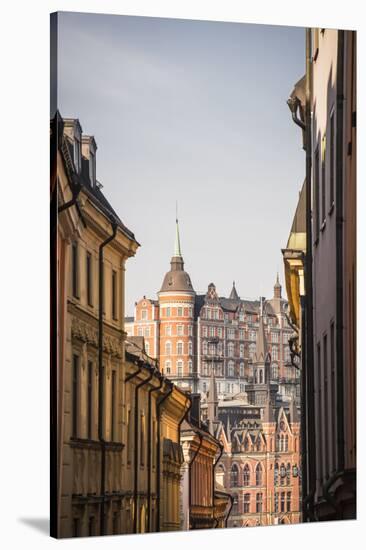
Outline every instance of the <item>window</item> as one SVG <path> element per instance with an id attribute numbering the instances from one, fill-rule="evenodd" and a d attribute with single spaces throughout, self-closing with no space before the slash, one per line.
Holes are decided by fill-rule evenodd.
<path id="1" fill-rule="evenodd" d="M 250 511 L 250 495 L 249 493 L 245 493 L 244 496 L 244 513 L 249 513 Z"/>
<path id="2" fill-rule="evenodd" d="M 254 330 L 250 331 L 249 335 L 249 339 L 253 341 L 256 341 L 256 331 L 252 331 Z"/>
<path id="3" fill-rule="evenodd" d="M 113 270 L 112 271 L 112 317 L 115 321 L 117 318 L 117 272 Z"/>
<path id="4" fill-rule="evenodd" d="M 291 492 L 287 492 L 287 512 L 290 512 L 291 510 Z"/>
<path id="5" fill-rule="evenodd" d="M 209 335 L 210 337 L 214 337 L 215 335 L 215 328 L 212 326 L 210 326 L 209 329 Z"/>
<path id="6" fill-rule="evenodd" d="M 259 371 L 259 383 L 262 384 L 263 384 L 263 371 L 261 368 Z"/>
<path id="7" fill-rule="evenodd" d="M 147 311 L 148 310 L 144 309 L 142 310 L 141 311 L 141 319 L 143 320 L 147 320 L 148 316 L 147 318 Z"/>
<path id="8" fill-rule="evenodd" d="M 275 463 L 274 472 L 274 483 L 276 487 L 278 484 L 279 470 L 279 466 L 277 462 Z"/>
<path id="9" fill-rule="evenodd" d="M 240 344 L 240 357 L 243 358 L 244 356 L 244 344 Z"/>
<path id="10" fill-rule="evenodd" d="M 318 147 L 315 153 L 314 172 L 314 218 L 313 222 L 315 227 L 315 240 L 318 240 L 319 236 L 320 226 L 320 204 L 319 206 L 320 199 L 319 194 L 320 196 L 319 181 L 319 149 Z"/>
<path id="11" fill-rule="evenodd" d="M 228 375 L 229 377 L 233 377 L 234 375 L 234 363 L 233 361 L 229 361 L 228 364 Z"/>
<path id="12" fill-rule="evenodd" d="M 262 512 L 263 500 L 263 494 L 261 493 L 257 493 L 256 496 L 256 512 L 258 513 Z"/>
<path id="13" fill-rule="evenodd" d="M 255 344 L 250 344 L 249 347 L 249 356 L 252 361 L 254 358 L 255 353 L 256 349 L 256 348 Z"/>
<path id="14" fill-rule="evenodd" d="M 140 416 L 140 466 L 144 466 L 145 460 L 145 418 L 143 413 L 141 413 Z"/>
<path id="15" fill-rule="evenodd" d="M 325 223 L 326 215 L 326 173 L 325 169 L 326 165 L 325 159 L 326 147 L 326 139 L 325 134 L 322 139 L 321 163 L 321 180 L 322 178 L 321 185 L 322 200 L 321 205 L 321 221 L 323 225 Z"/>
<path id="16" fill-rule="evenodd" d="M 207 319 L 211 319 L 211 310 L 212 309 L 208 308 L 206 310 L 207 315 Z"/>
<path id="17" fill-rule="evenodd" d="M 238 467 L 236 464 L 234 464 L 231 469 L 231 487 L 238 487 L 238 480 L 239 476 Z"/>
<path id="18" fill-rule="evenodd" d="M 192 373 L 193 371 L 193 363 L 191 359 L 188 360 L 188 365 L 189 373 Z"/>
<path id="19" fill-rule="evenodd" d="M 96 176 L 95 155 L 91 150 L 90 152 L 90 179 L 92 186 L 94 186 L 96 182 Z"/>
<path id="20" fill-rule="evenodd" d="M 182 336 L 184 333 L 184 326 L 182 325 L 177 325 L 177 334 L 178 336 Z"/>
<path id="21" fill-rule="evenodd" d="M 248 465 L 247 463 L 244 467 L 243 474 L 243 485 L 245 486 L 249 486 L 250 484 L 250 470 Z"/>
<path id="22" fill-rule="evenodd" d="M 204 341 L 202 345 L 202 351 L 204 355 L 207 355 L 208 350 L 208 346 L 207 341 Z"/>
<path id="23" fill-rule="evenodd" d="M 79 298 L 79 294 L 78 275 L 79 271 L 78 260 L 78 245 L 75 241 L 72 245 L 72 293 L 74 297 Z"/>
<path id="24" fill-rule="evenodd" d="M 275 498 L 274 505 L 274 511 L 277 512 L 279 511 L 279 500 L 278 496 L 279 497 L 278 493 L 275 493 L 274 498 Z"/>
<path id="25" fill-rule="evenodd" d="M 278 378 L 278 373 L 279 373 L 278 369 L 278 365 L 276 364 L 275 363 L 272 367 L 272 378 L 275 380 L 279 379 Z"/>
<path id="26" fill-rule="evenodd" d="M 169 360 L 165 361 L 165 370 L 167 374 L 170 374 L 171 372 L 171 362 L 172 361 Z"/>
<path id="27" fill-rule="evenodd" d="M 183 315 L 183 309 L 182 307 L 178 307 L 177 310 L 177 315 L 178 317 L 182 317 Z"/>
<path id="28" fill-rule="evenodd" d="M 281 463 L 280 472 L 280 484 L 283 485 L 285 484 L 286 473 L 286 469 L 284 463 Z M 281 448 L 280 450 L 282 450 Z"/>
<path id="29" fill-rule="evenodd" d="M 290 485 L 291 481 L 291 467 L 290 463 L 288 463 L 286 469 L 286 479 L 287 485 Z"/>
<path id="30" fill-rule="evenodd" d="M 229 342 L 227 348 L 228 352 L 228 356 L 230 357 L 234 356 L 234 344 L 233 342 Z"/>
<path id="31" fill-rule="evenodd" d="M 288 444 L 289 438 L 287 434 L 284 437 L 284 449 L 283 449 L 286 453 L 288 450 Z"/>
<path id="32" fill-rule="evenodd" d="M 166 312 L 166 316 L 169 317 L 171 316 L 171 308 L 169 307 L 167 307 L 165 311 Z"/>
<path id="33" fill-rule="evenodd" d="M 111 388 L 111 440 L 114 441 L 115 433 L 115 428 L 116 406 L 116 371 L 112 369 Z"/>
<path id="34" fill-rule="evenodd" d="M 243 322 L 244 320 L 244 312 L 242 311 L 240 311 L 239 316 L 239 321 Z"/>
<path id="35" fill-rule="evenodd" d="M 74 137 L 74 162 L 75 168 L 77 173 L 80 173 L 81 161 L 81 149 L 79 135 L 76 135 L 76 131 L 75 130 Z"/>
<path id="36" fill-rule="evenodd" d="M 145 327 L 144 334 L 144 335 L 146 338 L 150 337 L 150 328 L 149 326 Z"/>
<path id="37" fill-rule="evenodd" d="M 239 338 L 240 340 L 244 340 L 244 331 L 245 330 L 241 329 L 239 331 Z"/>
<path id="38" fill-rule="evenodd" d="M 272 342 L 277 343 L 278 343 L 279 339 L 279 335 L 278 332 L 272 332 L 271 335 Z"/>
<path id="39" fill-rule="evenodd" d="M 258 463 L 256 467 L 256 486 L 261 486 L 262 484 L 262 468 L 260 464 Z"/>
<path id="40" fill-rule="evenodd" d="M 180 378 L 183 374 L 183 362 L 182 360 L 178 360 L 177 363 L 177 373 Z"/>
<path id="41" fill-rule="evenodd" d="M 278 360 L 278 347 L 276 346 L 272 346 L 272 351 L 271 356 L 272 354 L 272 360 Z"/>
<path id="42" fill-rule="evenodd" d="M 189 336 L 193 336 L 193 329 L 192 325 L 189 325 L 188 328 L 188 334 Z"/>
<path id="43" fill-rule="evenodd" d="M 176 352 L 178 355 L 182 355 L 183 353 L 183 342 L 177 342 Z"/>
<path id="44" fill-rule="evenodd" d="M 150 353 L 150 346 L 149 342 L 145 341 L 144 344 L 145 348 L 145 352 L 148 356 Z"/>
<path id="45" fill-rule="evenodd" d="M 203 337 L 207 337 L 207 326 L 203 326 L 202 329 L 202 335 Z"/>
<path id="46" fill-rule="evenodd" d="M 258 437 L 257 442 L 257 451 L 261 451 L 262 449 L 262 443 L 260 437 Z"/>
<path id="47" fill-rule="evenodd" d="M 239 371 L 240 373 L 240 377 L 244 377 L 244 363 L 240 363 Z"/>
<path id="48" fill-rule="evenodd" d="M 235 337 L 235 330 L 230 328 L 231 329 L 228 329 L 227 333 L 227 337 L 230 339 L 234 339 Z"/>
<path id="49" fill-rule="evenodd" d="M 129 409 L 128 412 L 127 419 L 128 417 L 127 428 L 128 431 L 127 436 L 127 441 L 128 445 L 127 450 L 127 464 L 131 464 L 132 452 L 132 446 L 133 438 L 132 440 L 133 432 L 133 427 L 131 409 Z"/>
<path id="50" fill-rule="evenodd" d="M 285 493 L 283 492 L 281 492 L 281 512 L 284 512 L 285 510 Z"/>
<path id="51" fill-rule="evenodd" d="M 92 257 L 91 253 L 87 252 L 86 259 L 86 278 L 87 302 L 89 306 L 93 306 L 92 291 Z"/>
<path id="52" fill-rule="evenodd" d="M 231 514 L 233 515 L 237 515 L 239 513 L 238 506 L 238 496 L 239 495 L 236 494 L 232 495 L 233 499 L 233 503 L 232 510 Z"/>
<path id="53" fill-rule="evenodd" d="M 220 327 L 217 329 L 218 333 L 218 337 L 222 338 L 223 334 L 223 330 L 222 327 Z"/>
<path id="54" fill-rule="evenodd" d="M 188 344 L 188 354 L 191 355 L 193 354 L 193 346 L 192 341 L 189 341 Z"/>
<path id="55" fill-rule="evenodd" d="M 78 393 L 79 389 L 79 356 L 75 354 L 73 356 L 73 367 L 72 390 L 72 436 L 77 438 L 78 434 L 79 397 Z"/>
<path id="56" fill-rule="evenodd" d="M 171 336 L 172 330 L 170 329 L 172 329 L 171 325 L 166 325 L 165 330 L 165 335 L 167 336 Z"/>
<path id="57" fill-rule="evenodd" d="M 330 143 L 329 150 L 330 148 L 329 154 L 330 158 L 329 159 L 329 205 L 331 209 L 334 202 L 334 190 L 335 176 L 334 178 L 335 170 L 335 133 L 334 114 L 334 110 L 330 117 Z"/>
<path id="58" fill-rule="evenodd" d="M 87 399 L 87 417 L 88 429 L 87 427 L 88 433 L 88 439 L 92 439 L 92 424 L 93 402 L 92 403 L 93 396 L 93 365 L 92 361 L 88 361 L 88 376 Z"/>
<path id="59" fill-rule="evenodd" d="M 143 327 L 140 327 L 139 325 L 138 330 L 138 336 L 143 336 Z"/>
<path id="60" fill-rule="evenodd" d="M 167 341 L 169 342 L 166 342 L 165 347 L 165 355 L 171 355 L 172 351 L 172 349 L 171 342 Z"/>

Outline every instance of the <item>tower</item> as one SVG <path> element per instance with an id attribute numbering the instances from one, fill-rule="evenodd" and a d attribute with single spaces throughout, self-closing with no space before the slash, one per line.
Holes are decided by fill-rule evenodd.
<path id="1" fill-rule="evenodd" d="M 174 250 L 170 265 L 170 270 L 165 274 L 161 289 L 158 293 L 160 326 L 160 367 L 166 375 L 180 385 L 187 385 L 195 392 L 194 382 L 195 378 L 194 371 L 195 358 L 194 317 L 195 292 L 193 288 L 189 274 L 184 270 L 184 262 L 181 250 L 179 227 L 178 219 L 176 218 Z"/>

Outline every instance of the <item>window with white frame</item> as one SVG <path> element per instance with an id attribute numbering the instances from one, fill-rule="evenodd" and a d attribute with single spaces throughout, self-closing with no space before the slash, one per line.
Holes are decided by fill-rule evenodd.
<path id="1" fill-rule="evenodd" d="M 208 348 L 207 341 L 203 341 L 202 347 L 202 351 L 204 355 L 207 355 L 208 351 Z"/>
<path id="2" fill-rule="evenodd" d="M 239 373 L 240 371 L 240 377 L 244 377 L 244 364 L 242 361 L 240 364 L 239 370 L 240 368 Z"/>
<path id="3" fill-rule="evenodd" d="M 150 353 L 150 346 L 149 342 L 146 342 L 145 340 L 145 352 L 148 356 Z"/>
<path id="4" fill-rule="evenodd" d="M 230 357 L 234 356 L 234 344 L 233 342 L 229 342 L 227 348 L 228 352 L 228 356 Z"/>
<path id="5" fill-rule="evenodd" d="M 252 330 L 251 330 L 249 334 L 249 339 L 252 341 L 256 341 L 256 331 Z"/>
<path id="6" fill-rule="evenodd" d="M 143 336 L 143 327 L 139 326 L 137 332 L 138 332 L 138 336 Z"/>
<path id="7" fill-rule="evenodd" d="M 249 347 L 249 355 L 250 359 L 254 360 L 254 356 L 256 351 L 256 345 L 254 344 L 250 344 Z"/>
<path id="8" fill-rule="evenodd" d="M 146 328 L 145 326 L 144 335 L 146 337 L 150 337 L 150 328 L 148 325 Z"/>
<path id="9" fill-rule="evenodd" d="M 239 331 L 239 338 L 240 340 L 244 340 L 244 331 L 245 330 L 241 329 Z"/>
<path id="10" fill-rule="evenodd" d="M 244 320 L 244 312 L 242 311 L 240 311 L 239 316 L 239 321 L 243 322 Z"/>
<path id="11" fill-rule="evenodd" d="M 143 320 L 147 320 L 147 311 L 148 310 L 144 309 L 142 310 L 141 311 L 141 319 Z"/>
<path id="12" fill-rule="evenodd" d="M 172 308 L 169 307 L 165 308 L 165 313 L 166 317 L 170 317 L 171 315 L 171 309 Z"/>
<path id="13" fill-rule="evenodd" d="M 278 343 L 279 339 L 279 333 L 277 332 L 272 332 L 271 334 L 271 338 L 272 342 L 277 343 Z"/>
<path id="14" fill-rule="evenodd" d="M 206 309 L 207 315 L 207 319 L 211 319 L 212 317 L 212 312 L 210 308 L 208 308 Z"/>
<path id="15" fill-rule="evenodd" d="M 244 354 L 245 350 L 244 348 L 244 344 L 240 344 L 240 357 L 243 358 L 244 358 Z"/>
<path id="16" fill-rule="evenodd" d="M 193 336 L 193 327 L 194 326 L 190 325 L 188 327 L 188 334 L 189 336 Z"/>
<path id="17" fill-rule="evenodd" d="M 223 330 L 222 327 L 220 327 L 217 329 L 218 333 L 218 337 L 222 338 L 223 334 Z"/>
<path id="18" fill-rule="evenodd" d="M 227 331 L 227 335 L 228 339 L 234 339 L 235 337 L 235 330 L 231 328 L 230 327 Z"/>
<path id="19" fill-rule="evenodd" d="M 193 371 L 193 363 L 191 359 L 188 360 L 188 365 L 189 373 L 192 373 Z"/>
<path id="20" fill-rule="evenodd" d="M 183 362 L 182 360 L 178 360 L 177 363 L 177 374 L 178 376 L 182 376 L 183 374 Z"/>
<path id="21" fill-rule="evenodd" d="M 278 360 L 278 347 L 276 346 L 272 346 L 272 349 L 271 354 L 272 360 Z"/>
<path id="22" fill-rule="evenodd" d="M 188 344 L 188 354 L 191 355 L 193 354 L 193 345 L 192 341 L 189 341 Z"/>
<path id="23" fill-rule="evenodd" d="M 203 326 L 202 329 L 202 335 L 203 337 L 207 337 L 207 326 Z"/>
<path id="24" fill-rule="evenodd" d="M 171 355 L 172 351 L 172 345 L 170 341 L 167 341 L 165 345 L 165 354 L 167 355 Z"/>
<path id="25" fill-rule="evenodd" d="M 165 335 L 167 336 L 171 336 L 172 332 L 172 328 L 171 325 L 166 325 L 165 328 Z"/>
<path id="26" fill-rule="evenodd" d="M 215 328 L 212 326 L 210 326 L 209 329 L 209 335 L 210 337 L 214 337 L 215 335 Z"/>
<path id="27" fill-rule="evenodd" d="M 179 336 L 183 336 L 184 332 L 184 326 L 182 325 L 177 325 L 177 335 Z"/>
<path id="28" fill-rule="evenodd" d="M 183 353 L 183 342 L 179 341 L 180 342 L 177 342 L 176 348 L 176 352 L 178 355 L 182 355 Z"/>
<path id="29" fill-rule="evenodd" d="M 182 317 L 183 315 L 183 309 L 182 307 L 178 307 L 177 310 L 177 315 L 178 317 Z"/>
<path id="30" fill-rule="evenodd" d="M 228 364 L 228 376 L 233 377 L 234 375 L 235 366 L 234 361 L 229 361 Z"/>
<path id="31" fill-rule="evenodd" d="M 171 362 L 170 360 L 166 360 L 165 363 L 165 370 L 166 374 L 170 374 L 171 372 Z"/>

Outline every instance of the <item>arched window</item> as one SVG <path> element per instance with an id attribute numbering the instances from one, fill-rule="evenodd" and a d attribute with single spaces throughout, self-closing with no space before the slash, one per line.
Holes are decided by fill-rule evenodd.
<path id="1" fill-rule="evenodd" d="M 274 472 L 274 482 L 275 486 L 278 485 L 279 468 L 279 466 L 277 462 L 275 463 Z"/>
<path id="2" fill-rule="evenodd" d="M 171 355 L 172 350 L 171 343 L 170 341 L 167 341 L 165 345 L 165 354 L 167 355 Z"/>
<path id="3" fill-rule="evenodd" d="M 240 377 L 244 377 L 244 363 L 240 363 L 240 372 L 239 370 L 240 374 Z"/>
<path id="4" fill-rule="evenodd" d="M 245 486 L 249 486 L 250 484 L 250 469 L 248 465 L 249 464 L 245 464 L 243 472 L 243 485 Z"/>
<path id="5" fill-rule="evenodd" d="M 262 484 L 262 468 L 260 464 L 258 463 L 256 467 L 256 486 L 261 486 Z"/>
<path id="6" fill-rule="evenodd" d="M 237 487 L 238 485 L 238 481 L 239 475 L 238 466 L 235 464 L 234 464 L 231 469 L 231 487 Z"/>

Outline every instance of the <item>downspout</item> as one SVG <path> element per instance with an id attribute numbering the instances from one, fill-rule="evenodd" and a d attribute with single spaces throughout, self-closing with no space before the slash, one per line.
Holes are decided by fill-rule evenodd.
<path id="1" fill-rule="evenodd" d="M 101 494 L 100 517 L 100 534 L 101 536 L 105 534 L 105 515 L 104 511 L 105 503 L 105 450 L 106 452 L 105 445 L 103 420 L 104 406 L 104 388 L 103 365 L 103 321 L 104 295 L 103 291 L 104 285 L 103 254 L 104 247 L 110 243 L 116 236 L 117 232 L 117 225 L 115 220 L 111 220 L 113 234 L 99 245 L 99 324 L 98 359 L 99 366 L 98 373 L 98 438 L 101 444 L 102 457 L 101 458 Z"/>
<path id="2" fill-rule="evenodd" d="M 213 514 L 213 518 L 216 523 L 215 528 L 217 528 L 219 520 L 215 518 L 215 509 L 214 504 L 215 494 L 215 469 L 218 463 L 222 456 L 224 447 L 220 442 L 219 444 L 220 451 L 219 455 L 216 460 L 213 464 L 212 477 L 212 500 Z"/>
<path id="3" fill-rule="evenodd" d="M 300 101 L 298 97 L 290 97 L 287 101 L 287 103 L 290 109 L 292 114 L 292 118 L 295 124 L 299 126 L 303 131 L 307 128 L 306 127 L 304 123 L 297 115 L 297 111 L 300 106 Z"/>
<path id="4" fill-rule="evenodd" d="M 230 515 L 233 505 L 233 498 L 231 494 L 229 494 L 230 501 L 230 503 L 231 501 L 229 510 L 225 519 L 225 528 L 227 528 L 227 525 L 228 519 Z"/>
<path id="5" fill-rule="evenodd" d="M 337 406 L 337 452 L 337 470 L 340 471 L 344 470 L 344 408 L 343 382 L 344 378 L 343 365 L 343 337 L 344 339 L 343 329 L 343 220 L 343 136 L 344 87 L 344 30 L 338 30 L 337 74 L 336 89 L 337 97 L 336 132 L 336 197 L 335 205 L 336 217 L 336 338 Z"/>
<path id="6" fill-rule="evenodd" d="M 134 441 L 135 445 L 134 460 L 134 508 L 135 508 L 133 528 L 133 532 L 137 534 L 137 514 L 138 510 L 137 503 L 138 479 L 138 460 L 139 456 L 138 437 L 138 431 L 139 409 L 139 389 L 146 384 L 152 379 L 154 372 L 152 368 L 149 376 L 144 380 L 135 386 L 135 400 L 134 398 L 135 406 L 135 426 Z M 142 451 L 140 448 L 140 454 Z"/>
<path id="7" fill-rule="evenodd" d="M 203 440 L 203 436 L 199 433 L 198 433 L 200 441 L 200 442 L 192 458 L 189 463 L 189 530 L 191 527 L 191 517 L 192 497 L 192 488 L 191 490 L 192 481 L 191 477 L 192 471 L 192 466 L 201 448 Z"/>
<path id="8" fill-rule="evenodd" d="M 313 249 L 312 224 L 311 212 L 312 180 L 311 172 L 312 168 L 312 139 L 311 130 L 312 126 L 311 115 L 312 66 L 311 57 L 311 28 L 306 28 L 306 98 L 305 115 L 306 137 L 306 241 L 305 274 L 306 314 L 307 321 L 306 342 L 307 365 L 306 372 L 307 416 L 307 431 L 306 435 L 307 443 L 307 463 L 308 475 L 307 486 L 304 493 L 310 498 L 309 514 L 313 517 L 313 505 L 312 496 L 315 492 L 316 471 L 315 470 L 315 423 L 314 400 L 314 351 L 313 310 L 313 275 L 312 271 L 313 267 L 312 253 Z"/>
<path id="9" fill-rule="evenodd" d="M 181 440 L 181 425 L 183 421 L 186 417 L 192 406 L 192 400 L 189 394 L 187 393 L 186 395 L 189 401 L 188 402 L 188 406 L 185 410 L 183 415 L 178 423 L 178 439 L 180 448 L 182 449 Z M 189 483 L 189 478 L 188 480 L 188 485 Z"/>
<path id="10" fill-rule="evenodd" d="M 161 465 L 161 444 L 160 439 L 161 435 L 160 424 L 161 406 L 166 399 L 170 396 L 173 391 L 174 387 L 173 383 L 169 382 L 168 390 L 166 394 L 158 401 L 157 406 L 157 438 L 158 442 L 157 451 L 157 474 L 156 479 L 157 507 L 156 531 L 160 533 L 160 503 L 161 485 L 160 481 Z M 168 383 L 168 380 L 165 381 Z"/>
<path id="11" fill-rule="evenodd" d="M 148 440 L 147 463 L 147 473 L 148 477 L 147 481 L 148 503 L 148 532 L 151 532 L 152 528 L 151 513 L 151 485 L 152 467 L 152 463 L 151 452 L 152 446 L 151 442 L 152 438 L 152 393 L 161 389 L 163 383 L 163 379 L 164 378 L 160 377 L 159 385 L 148 390 Z M 157 371 L 157 377 L 161 374 Z M 156 443 L 154 441 L 154 446 Z"/>

